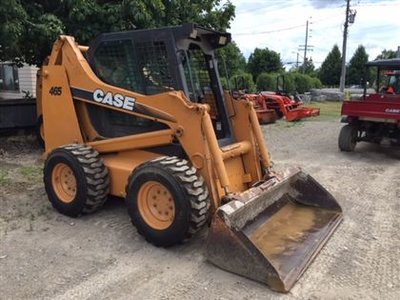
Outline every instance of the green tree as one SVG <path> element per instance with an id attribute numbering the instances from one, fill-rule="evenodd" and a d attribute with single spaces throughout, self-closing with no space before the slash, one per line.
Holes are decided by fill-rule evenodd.
<path id="1" fill-rule="evenodd" d="M 319 78 L 324 85 L 339 85 L 340 81 L 341 69 L 341 55 L 339 49 L 337 45 L 334 45 L 334 46 L 323 62 L 320 68 L 319 73 Z"/>
<path id="2" fill-rule="evenodd" d="M 315 67 L 313 63 L 312 58 L 309 59 L 307 58 L 305 63 L 304 63 L 298 67 L 297 71 L 300 73 L 305 74 L 312 76 L 316 76 Z"/>
<path id="3" fill-rule="evenodd" d="M 376 58 L 376 60 L 381 59 L 391 59 L 396 57 L 396 51 L 392 50 L 388 50 L 384 49 Z"/>
<path id="4" fill-rule="evenodd" d="M 171 25 L 179 25 L 186 22 L 194 22 L 206 27 L 213 28 L 217 30 L 226 31 L 229 27 L 230 21 L 235 17 L 235 7 L 229 0 L 221 6 L 221 0 L 193 0 L 189 1 L 181 0 L 157 0 L 161 2 L 161 11 L 156 11 L 153 15 L 157 27 Z M 137 0 L 130 0 L 130 2 L 137 2 Z M 161 13 L 163 18 L 157 17 Z M 151 1 L 141 0 L 146 3 Z"/>
<path id="5" fill-rule="evenodd" d="M 32 64 L 40 65 L 45 57 L 50 53 L 52 44 L 58 35 L 65 34 L 74 36 L 79 43 L 86 44 L 97 35 L 103 32 L 149 28 L 193 22 L 219 30 L 226 30 L 234 16 L 234 6 L 229 1 L 222 5 L 220 0 L 193 0 L 189 1 L 181 0 L 155 0 L 151 1 L 143 0 L 126 0 L 122 1 L 108 0 L 60 0 L 56 1 L 44 0 L 2 0 L 0 7 L 0 19 L 3 23 L 0 30 L 0 60 L 18 60 Z"/>
<path id="6" fill-rule="evenodd" d="M 355 84 L 360 85 L 363 77 L 365 76 L 364 72 L 365 68 L 365 65 L 368 61 L 368 55 L 364 47 L 365 46 L 359 45 L 351 59 L 348 66 L 347 75 L 347 80 L 346 80 L 348 84 Z"/>
<path id="7" fill-rule="evenodd" d="M 225 47 L 216 50 L 217 57 L 219 61 L 219 71 L 222 76 L 227 76 L 228 78 L 235 75 L 245 71 L 246 66 L 246 62 L 245 58 L 238 47 L 234 41 Z"/>
<path id="8" fill-rule="evenodd" d="M 18 4 L 16 0 L 2 0 L 0 7 L 0 20 L 2 20 L 2 24 L 0 27 L 0 60 L 9 60 L 10 55 L 14 53 L 18 53 L 20 50 L 20 46 L 18 42 L 25 30 L 25 23 L 27 19 L 27 14 L 25 10 Z"/>
<path id="9" fill-rule="evenodd" d="M 263 72 L 268 73 L 278 72 L 283 70 L 283 65 L 280 58 L 280 54 L 274 51 L 267 48 L 263 49 L 256 48 L 252 54 L 250 54 L 247 67 L 249 72 L 252 74 L 255 79 Z"/>

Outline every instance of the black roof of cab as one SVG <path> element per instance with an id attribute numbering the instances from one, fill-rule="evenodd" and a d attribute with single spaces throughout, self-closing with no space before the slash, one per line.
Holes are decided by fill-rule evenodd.
<path id="1" fill-rule="evenodd" d="M 400 69 L 400 58 L 396 58 L 392 59 L 388 59 L 371 61 L 366 63 L 366 66 L 384 67 Z"/>
<path id="2" fill-rule="evenodd" d="M 159 37 L 167 35 L 173 36 L 176 42 L 184 40 L 190 40 L 208 44 L 208 49 L 215 49 L 226 46 L 227 44 L 231 42 L 231 34 L 227 32 L 222 32 L 200 26 L 194 23 L 186 23 L 180 26 L 173 26 L 148 29 L 144 29 L 127 31 L 103 33 L 96 37 L 89 45 L 89 52 L 92 52 L 91 48 L 95 48 L 101 41 L 108 40 L 117 40 L 125 38 L 131 38 L 135 40 L 157 40 Z"/>

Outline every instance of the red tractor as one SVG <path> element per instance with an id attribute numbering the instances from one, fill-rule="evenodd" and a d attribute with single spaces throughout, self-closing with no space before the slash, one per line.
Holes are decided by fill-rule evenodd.
<path id="1" fill-rule="evenodd" d="M 280 92 L 270 93 L 272 92 L 262 92 L 261 95 L 267 107 L 274 110 L 278 116 L 280 118 L 284 117 L 286 121 L 296 121 L 305 118 L 316 116 L 320 115 L 320 109 L 311 107 L 305 107 L 301 99 L 291 99 L 286 93 Z"/>
<path id="2" fill-rule="evenodd" d="M 368 62 L 366 65 L 367 74 L 369 74 L 369 70 L 372 66 L 377 69 L 376 83 L 377 88 L 375 93 L 371 94 L 367 94 L 365 84 L 363 96 L 358 100 L 344 101 L 341 112 L 342 118 L 341 123 L 348 123 L 341 129 L 338 142 L 339 147 L 341 151 L 353 151 L 357 143 L 362 141 L 373 143 L 380 143 L 384 138 L 388 139 L 393 144 L 400 144 L 400 58 L 395 59 L 379 60 Z"/>
<path id="3" fill-rule="evenodd" d="M 305 118 L 314 116 L 318 116 L 320 113 L 320 108 L 306 107 L 302 105 L 304 105 L 300 98 L 296 96 L 293 100 L 285 90 L 284 92 L 285 83 L 283 74 L 277 77 L 277 92 L 261 92 L 261 96 L 265 106 L 269 109 L 273 109 L 276 113 L 278 118 L 283 118 L 287 121 L 296 121 Z"/>
<path id="4" fill-rule="evenodd" d="M 243 94 L 242 97 L 252 102 L 254 106 L 257 116 L 258 120 L 260 124 L 265 124 L 274 123 L 278 117 L 276 112 L 277 111 L 273 109 L 268 107 L 266 102 L 262 94 Z"/>
<path id="5" fill-rule="evenodd" d="M 274 123 L 278 119 L 283 118 L 287 121 L 296 121 L 308 117 L 317 116 L 321 113 L 319 108 L 307 107 L 303 106 L 304 104 L 298 96 L 292 99 L 286 91 L 284 91 L 284 75 L 277 76 L 277 91 L 275 92 L 247 93 L 247 89 L 244 85 L 244 79 L 241 77 L 238 78 L 236 84 L 236 91 L 242 90 L 245 92 L 239 92 L 237 97 L 244 98 L 252 102 L 255 108 L 257 115 L 260 124 Z"/>

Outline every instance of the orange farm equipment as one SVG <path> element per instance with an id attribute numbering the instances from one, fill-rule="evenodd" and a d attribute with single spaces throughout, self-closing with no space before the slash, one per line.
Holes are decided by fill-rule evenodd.
<path id="1" fill-rule="evenodd" d="M 245 99 L 252 102 L 256 112 L 258 120 L 260 124 L 265 124 L 274 123 L 278 117 L 274 109 L 269 108 L 266 103 L 262 94 L 244 94 L 243 97 Z"/>
<path id="2" fill-rule="evenodd" d="M 303 103 L 300 99 L 296 100 L 291 99 L 287 94 L 279 92 L 272 93 L 270 92 L 262 92 L 261 95 L 265 103 L 266 107 L 274 110 L 279 118 L 283 117 L 288 121 L 296 121 L 305 118 L 316 116 L 320 115 L 320 108 L 307 107 L 303 106 Z"/>

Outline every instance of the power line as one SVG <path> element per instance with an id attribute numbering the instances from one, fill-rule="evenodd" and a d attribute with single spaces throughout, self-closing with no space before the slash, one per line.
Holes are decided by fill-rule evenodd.
<path id="1" fill-rule="evenodd" d="M 237 12 L 235 13 L 240 14 L 247 13 L 255 11 L 260 11 L 265 9 L 269 9 L 271 11 L 279 9 L 279 10 L 283 10 L 287 8 L 295 6 L 299 6 L 304 7 L 304 1 L 301 0 L 297 1 L 285 0 L 279 1 L 275 0 L 273 1 L 268 1 L 268 4 L 264 6 L 258 5 L 255 7 L 248 8 L 243 10 L 240 9 L 235 11 Z M 335 5 L 330 5 L 329 8 L 332 9 L 345 7 L 345 5 L 341 4 L 337 6 Z M 252 3 L 247 2 L 246 5 L 251 5 Z"/>
<path id="2" fill-rule="evenodd" d="M 262 6 L 258 5 L 255 7 L 248 8 L 243 10 L 236 10 L 237 15 L 238 14 L 247 13 L 255 11 L 259 11 L 262 10 L 267 9 L 271 10 L 282 9 L 294 6 L 295 5 L 301 5 L 300 1 L 296 3 L 296 2 L 285 0 L 281 1 L 273 1 L 272 5 L 270 1 L 269 0 L 268 5 Z M 253 3 L 246 3 L 246 5 L 250 5 Z"/>
<path id="3" fill-rule="evenodd" d="M 291 30 L 303 27 L 307 27 L 306 26 L 305 24 L 301 24 L 292 26 L 288 27 L 285 27 L 277 29 L 270 30 L 266 31 L 257 31 L 249 32 L 233 33 L 233 34 L 238 36 L 245 35 L 252 35 L 265 34 L 274 33 L 278 32 Z M 311 21 L 314 23 L 317 23 L 324 22 L 337 17 L 336 15 L 332 15 L 332 16 Z"/>
<path id="4" fill-rule="evenodd" d="M 282 28 L 274 30 L 264 31 L 256 32 L 238 33 L 232 33 L 235 35 L 250 35 L 263 34 L 279 32 L 284 31 L 291 30 L 296 28 L 300 28 L 305 26 L 303 23 L 302 25 L 298 25 L 284 28 Z"/>

